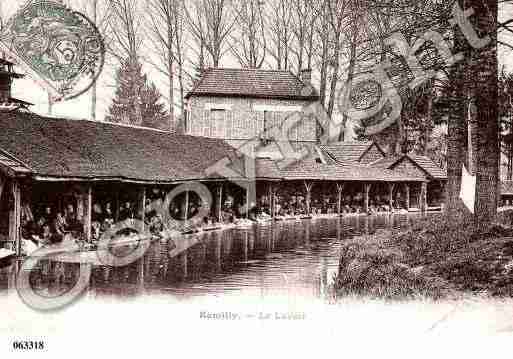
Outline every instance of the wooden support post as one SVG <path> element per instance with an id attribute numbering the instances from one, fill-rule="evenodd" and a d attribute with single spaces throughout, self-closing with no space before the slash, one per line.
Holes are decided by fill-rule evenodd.
<path id="1" fill-rule="evenodd" d="M 420 209 L 422 213 L 426 213 L 427 211 L 427 182 L 422 182 L 421 186 L 420 197 Z"/>
<path id="2" fill-rule="evenodd" d="M 406 209 L 408 212 L 410 208 L 410 187 L 408 183 L 405 183 L 405 199 L 406 205 L 405 203 Z"/>
<path id="3" fill-rule="evenodd" d="M 120 200 L 119 191 L 119 187 L 117 187 L 115 191 L 115 204 L 116 208 L 115 209 L 115 221 L 117 222 L 119 221 L 120 213 Z"/>
<path id="4" fill-rule="evenodd" d="M 248 260 L 248 250 L 249 234 L 248 232 L 244 232 L 242 236 L 242 246 L 243 258 L 244 262 L 247 262 Z"/>
<path id="5" fill-rule="evenodd" d="M 344 186 L 344 184 L 342 183 L 338 183 L 336 184 L 337 188 L 337 212 L 340 217 L 342 210 L 342 194 Z"/>
<path id="6" fill-rule="evenodd" d="M 277 187 L 273 186 L 272 191 L 272 204 L 273 218 L 277 217 L 278 214 L 276 210 L 277 206 L 278 199 L 277 192 L 279 188 L 280 187 Z"/>
<path id="7" fill-rule="evenodd" d="M 22 252 L 21 233 L 21 190 L 20 185 L 17 179 L 12 179 L 11 184 L 11 191 L 13 198 L 13 206 L 10 211 L 9 216 L 9 240 L 13 243 L 15 252 L 17 256 L 21 256 Z"/>
<path id="8" fill-rule="evenodd" d="M 246 199 L 246 218 L 249 219 L 250 205 L 250 189 L 249 184 L 246 188 L 246 195 L 245 193 Z"/>
<path id="9" fill-rule="evenodd" d="M 185 200 L 184 217 L 184 221 L 188 221 L 189 211 L 189 191 L 185 191 Z"/>
<path id="10" fill-rule="evenodd" d="M 313 183 L 305 181 L 304 182 L 304 183 L 306 191 L 306 201 L 307 211 L 307 215 L 310 215 L 311 213 L 311 192 L 313 185 Z"/>
<path id="11" fill-rule="evenodd" d="M 89 185 L 87 187 L 84 206 L 84 211 L 83 226 L 84 236 L 87 241 L 91 241 L 91 237 L 92 215 L 92 187 L 93 186 Z"/>
<path id="12" fill-rule="evenodd" d="M 185 280 L 187 279 L 188 275 L 188 252 L 187 250 L 185 251 L 178 256 L 180 256 L 182 271 L 182 279 Z"/>
<path id="13" fill-rule="evenodd" d="M 4 186 L 6 181 L 0 174 L 0 200 L 1 200 L 4 188 Z"/>
<path id="14" fill-rule="evenodd" d="M 143 226 L 142 230 L 145 230 L 146 224 L 145 226 L 146 216 L 146 188 L 144 185 L 143 187 L 140 194 L 141 200 L 141 205 L 142 217 L 141 215 Z"/>
<path id="15" fill-rule="evenodd" d="M 448 191 L 447 181 L 442 181 L 440 182 L 441 188 L 441 196 L 442 196 L 441 200 L 441 204 L 442 212 L 445 212 L 445 207 L 446 199 L 448 195 L 447 191 Z"/>
<path id="16" fill-rule="evenodd" d="M 217 219 L 220 224 L 222 221 L 222 207 L 223 189 L 223 185 L 222 183 L 218 185 L 217 190 Z"/>
<path id="17" fill-rule="evenodd" d="M 388 186 L 389 193 L 388 194 L 388 199 L 390 212 L 393 212 L 394 210 L 393 204 L 394 206 L 393 199 L 393 194 L 395 186 L 395 184 L 391 183 L 389 183 Z"/>
<path id="18" fill-rule="evenodd" d="M 215 239 L 215 259 L 216 269 L 217 271 L 221 271 L 222 267 L 222 240 L 221 236 L 216 236 Z"/>
<path id="19" fill-rule="evenodd" d="M 366 215 L 369 211 L 369 197 L 370 193 L 371 185 L 370 183 L 365 183 L 364 181 L 363 187 L 364 197 L 363 210 Z"/>
<path id="20" fill-rule="evenodd" d="M 270 183 L 269 182 L 268 189 L 268 194 L 269 212 L 271 218 L 274 218 L 274 198 L 273 185 Z"/>

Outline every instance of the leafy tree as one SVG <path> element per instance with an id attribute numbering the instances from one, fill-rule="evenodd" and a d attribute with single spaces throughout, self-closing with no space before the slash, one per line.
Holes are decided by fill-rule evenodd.
<path id="1" fill-rule="evenodd" d="M 142 66 L 139 61 L 132 59 L 128 59 L 122 63 L 116 74 L 117 88 L 114 98 L 109 110 L 109 114 L 106 118 L 107 121 L 161 129 L 170 129 L 169 118 L 166 112 L 164 104 L 160 102 L 161 95 L 155 85 L 149 82 L 146 76 L 142 71 Z"/>

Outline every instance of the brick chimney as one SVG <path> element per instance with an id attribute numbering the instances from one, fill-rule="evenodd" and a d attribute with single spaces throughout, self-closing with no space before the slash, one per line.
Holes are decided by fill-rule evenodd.
<path id="1" fill-rule="evenodd" d="M 11 96 L 12 78 L 10 74 L 10 72 L 9 67 L 7 63 L 0 59 L 0 102 L 7 102 Z"/>
<path id="2" fill-rule="evenodd" d="M 308 68 L 306 69 L 302 69 L 300 72 L 300 80 L 306 85 L 312 85 L 311 80 L 312 82 L 311 76 L 312 78 L 312 70 Z"/>
<path id="3" fill-rule="evenodd" d="M 18 79 L 23 78 L 23 75 L 18 73 L 14 72 L 14 63 L 6 60 L 0 57 L 0 107 L 4 108 L 6 107 L 15 106 L 17 107 L 22 106 L 33 105 L 27 102 L 12 98 L 12 87 L 13 79 Z"/>

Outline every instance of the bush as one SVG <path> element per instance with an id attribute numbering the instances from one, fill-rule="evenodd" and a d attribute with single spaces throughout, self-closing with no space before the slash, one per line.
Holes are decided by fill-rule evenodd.
<path id="1" fill-rule="evenodd" d="M 477 230 L 474 225 L 472 214 L 462 207 L 450 221 L 442 214 L 430 216 L 418 221 L 407 230 L 378 231 L 374 236 L 360 236 L 347 241 L 342 245 L 338 276 L 335 283 L 335 292 L 338 297 L 355 295 L 388 299 L 404 299 L 416 297 L 424 297 L 437 299 L 465 292 L 484 292 L 494 296 L 513 296 L 513 227 L 504 224 L 510 224 L 513 212 L 504 212 L 499 215 L 500 222 L 485 229 Z"/>
<path id="2" fill-rule="evenodd" d="M 414 270 L 402 262 L 404 258 L 403 253 L 392 246 L 388 237 L 390 232 L 379 232 L 373 237 L 357 237 L 345 243 L 342 248 L 338 275 L 335 285 L 335 290 L 338 297 L 353 295 L 395 300 L 421 297 L 437 299 L 444 298 L 454 293 L 450 285 L 445 281 L 420 269 Z"/>

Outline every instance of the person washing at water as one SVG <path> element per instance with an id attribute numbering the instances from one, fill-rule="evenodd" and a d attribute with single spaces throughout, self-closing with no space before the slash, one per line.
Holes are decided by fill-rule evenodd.
<path id="1" fill-rule="evenodd" d="M 135 214 L 130 201 L 125 201 L 123 206 L 121 210 L 120 209 L 119 217 L 121 221 L 123 221 L 129 219 L 133 219 Z"/>

